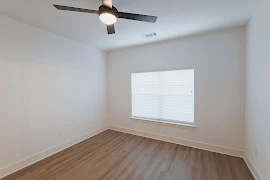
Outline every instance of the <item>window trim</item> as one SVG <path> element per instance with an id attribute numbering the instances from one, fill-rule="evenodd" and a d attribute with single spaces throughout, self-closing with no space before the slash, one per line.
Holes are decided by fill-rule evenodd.
<path id="1" fill-rule="evenodd" d="M 179 121 L 177 122 L 172 120 L 158 119 L 145 118 L 141 117 L 134 117 L 132 116 L 131 118 L 132 120 L 144 122 L 149 123 L 157 123 L 162 125 L 175 126 L 180 126 L 189 128 L 193 129 L 197 128 L 196 127 L 195 123 L 179 122 Z"/>
<path id="2" fill-rule="evenodd" d="M 189 70 L 194 70 L 194 77 L 195 75 L 195 68 L 190 66 L 190 67 L 181 68 L 177 68 L 173 69 L 175 68 L 168 69 L 164 68 L 165 69 L 160 69 L 148 70 L 134 71 L 130 73 L 130 78 L 131 76 L 131 74 L 138 73 L 146 73 L 150 72 L 148 73 L 155 72 L 170 71 L 174 71 Z"/>
<path id="3" fill-rule="evenodd" d="M 187 68 L 169 69 L 163 68 L 165 69 L 147 70 L 130 72 L 130 93 L 131 109 L 130 109 L 132 113 L 132 91 L 131 86 L 132 82 L 131 80 L 132 74 L 139 73 L 157 72 L 168 71 L 174 71 L 189 70 L 193 70 L 194 72 L 194 121 L 193 123 L 189 123 L 184 121 L 180 121 L 163 119 L 158 119 L 142 117 L 136 117 L 131 115 L 131 120 L 143 122 L 148 123 L 157 123 L 162 125 L 173 126 L 180 126 L 188 128 L 195 129 L 196 128 L 195 107 L 195 68 L 193 67 L 185 67 Z"/>

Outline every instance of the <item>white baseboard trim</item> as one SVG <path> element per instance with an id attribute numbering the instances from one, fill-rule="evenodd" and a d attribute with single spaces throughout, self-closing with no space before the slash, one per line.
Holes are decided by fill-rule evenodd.
<path id="1" fill-rule="evenodd" d="M 186 146 L 195 148 L 209 151 L 227 155 L 243 158 L 243 151 L 239 150 L 231 149 L 225 147 L 221 147 L 204 143 L 177 138 L 167 136 L 156 134 L 140 131 L 135 130 L 131 129 L 114 126 L 109 126 L 109 129 L 126 133 L 136 135 L 145 137 L 159 140 L 169 142 Z"/>
<path id="2" fill-rule="evenodd" d="M 264 180 L 260 174 L 257 168 L 254 164 L 251 159 L 247 154 L 248 153 L 244 153 L 244 160 L 246 163 L 251 172 L 256 180 Z"/>
<path id="3" fill-rule="evenodd" d="M 52 148 L 44 151 L 33 156 L 29 157 L 25 159 L 0 169 L 0 179 L 13 173 L 26 167 L 39 161 L 52 155 L 61 151 L 78 143 L 96 135 L 108 129 L 108 126 L 105 126 L 105 127 L 95 130 L 87 134 L 80 137 L 75 138 L 69 141 Z"/>

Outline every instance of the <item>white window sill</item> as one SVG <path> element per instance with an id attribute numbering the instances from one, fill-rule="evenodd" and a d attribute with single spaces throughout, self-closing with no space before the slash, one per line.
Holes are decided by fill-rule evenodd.
<path id="1" fill-rule="evenodd" d="M 196 127 L 196 125 L 195 124 L 191 124 L 182 122 L 175 122 L 167 120 L 168 121 L 157 119 L 152 119 L 137 117 L 131 117 L 132 120 L 145 122 L 148 123 L 159 123 L 163 125 L 176 126 L 180 126 L 191 129 L 195 129 Z"/>

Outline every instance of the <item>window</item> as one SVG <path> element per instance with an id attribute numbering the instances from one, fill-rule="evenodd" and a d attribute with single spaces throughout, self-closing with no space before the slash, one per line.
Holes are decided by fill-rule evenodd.
<path id="1" fill-rule="evenodd" d="M 184 124 L 194 124 L 194 69 L 188 69 L 186 70 L 163 71 L 157 72 L 133 73 L 131 74 L 132 92 L 132 118 L 156 121 Z"/>

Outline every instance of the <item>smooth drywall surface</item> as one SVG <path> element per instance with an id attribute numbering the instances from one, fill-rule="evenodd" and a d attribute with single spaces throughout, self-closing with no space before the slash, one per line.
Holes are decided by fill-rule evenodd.
<path id="1" fill-rule="evenodd" d="M 244 69 L 245 47 L 245 33 L 244 28 L 233 28 L 231 29 L 223 30 L 165 42 L 114 51 L 108 53 L 108 65 L 109 113 L 108 118 L 112 126 L 150 133 L 193 141 L 236 150 L 243 151 L 244 145 L 244 131 L 243 127 L 244 119 Z M 187 68 L 195 68 L 195 123 L 197 127 L 193 129 L 177 126 L 169 126 L 158 123 L 147 123 L 139 121 L 131 120 L 131 73 L 161 70 L 184 69 Z"/>
<path id="2" fill-rule="evenodd" d="M 0 15 L 0 121 L 0 169 L 54 147 L 105 126 L 106 116 L 106 77 L 106 55 L 100 50 L 88 47 L 31 26 Z"/>
<path id="3" fill-rule="evenodd" d="M 264 180 L 270 180 L 270 138 L 270 81 L 270 20 L 270 0 L 265 0 L 257 10 L 247 27 L 247 39 L 246 72 L 246 150 L 246 154 L 257 170 Z"/>

